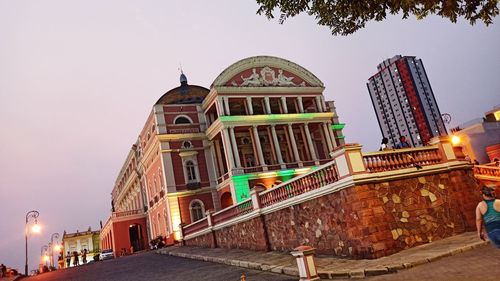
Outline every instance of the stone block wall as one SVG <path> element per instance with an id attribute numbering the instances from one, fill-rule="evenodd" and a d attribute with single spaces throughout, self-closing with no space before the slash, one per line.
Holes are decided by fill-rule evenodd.
<path id="1" fill-rule="evenodd" d="M 217 230 L 215 232 L 218 247 L 225 248 L 238 248 L 243 249 L 267 251 L 265 230 L 262 217 L 258 217 L 250 220 L 246 221 Z"/>
<path id="2" fill-rule="evenodd" d="M 392 254 L 405 249 L 475 229 L 475 206 L 481 199 L 479 188 L 470 169 L 464 169 L 438 173 L 424 176 L 374 183 L 359 184 L 327 195 L 218 230 L 215 234 L 218 247 L 227 248 L 240 248 L 254 250 L 266 250 L 269 245 L 270 250 L 289 251 L 300 245 L 307 245 L 317 248 L 317 253 L 360 259 L 365 258 L 376 258 Z"/>
<path id="3" fill-rule="evenodd" d="M 185 245 L 188 246 L 196 246 L 208 248 L 213 248 L 215 247 L 213 234 L 211 233 L 206 233 L 208 234 L 201 235 L 188 240 L 185 240 Z"/>
<path id="4" fill-rule="evenodd" d="M 372 184 L 359 185 L 266 215 L 265 220 L 272 250 L 289 250 L 300 245 L 309 245 L 316 248 L 318 253 L 355 258 L 375 258 L 392 254 L 401 250 L 475 229 L 475 221 L 474 212 L 476 204 L 481 200 L 478 187 L 470 171 L 459 170 L 451 172 Z"/>

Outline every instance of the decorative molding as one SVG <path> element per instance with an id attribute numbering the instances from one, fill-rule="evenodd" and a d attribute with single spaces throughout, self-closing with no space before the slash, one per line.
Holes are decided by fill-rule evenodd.
<path id="1" fill-rule="evenodd" d="M 292 76 L 288 77 L 284 75 L 282 69 L 278 69 L 278 75 L 276 76 L 275 70 L 267 66 L 260 69 L 260 75 L 255 68 L 252 69 L 252 73 L 250 76 L 246 77 L 241 76 L 242 82 L 239 86 L 235 81 L 231 81 L 231 85 L 237 87 L 261 86 L 294 87 L 298 87 L 296 86 L 304 87 L 306 86 L 305 82 L 297 84 L 292 81 L 295 77 Z"/>
<path id="2" fill-rule="evenodd" d="M 258 87 L 256 86 L 240 87 L 216 86 L 214 88 L 217 94 L 237 94 L 256 93 L 260 93 L 272 96 L 272 94 L 287 94 L 291 93 L 298 94 L 319 94 L 324 91 L 324 87 L 283 87 Z"/>
<path id="3" fill-rule="evenodd" d="M 256 56 L 243 59 L 233 64 L 228 67 L 216 78 L 212 84 L 211 88 L 214 86 L 222 86 L 227 84 L 231 78 L 245 70 L 260 67 L 273 67 L 287 71 L 293 73 L 297 75 L 307 83 L 311 85 L 311 86 L 324 87 L 324 84 L 316 76 L 306 69 L 299 65 L 290 61 L 281 58 L 270 56 Z"/>
<path id="4" fill-rule="evenodd" d="M 157 136 L 160 141 L 179 141 L 184 140 L 201 139 L 205 139 L 207 138 L 205 133 L 190 133 L 188 134 L 165 134 L 159 135 Z"/>

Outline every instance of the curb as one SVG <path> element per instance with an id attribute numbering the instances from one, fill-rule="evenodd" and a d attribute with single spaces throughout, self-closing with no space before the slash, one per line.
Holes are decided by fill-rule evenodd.
<path id="1" fill-rule="evenodd" d="M 455 255 L 483 246 L 488 245 L 490 241 L 479 241 L 468 245 L 457 248 L 435 255 L 399 264 L 393 264 L 385 266 L 365 268 L 348 271 L 342 270 L 332 271 L 318 270 L 318 274 L 321 279 L 361 279 L 367 277 L 387 274 L 396 273 L 397 271 L 414 267 L 424 264 L 436 261 L 442 258 Z M 276 265 L 272 265 L 255 262 L 227 259 L 223 258 L 184 253 L 178 253 L 164 249 L 156 250 L 156 253 L 210 262 L 230 265 L 245 268 L 283 274 L 294 276 L 299 276 L 298 268 L 294 267 L 287 267 Z"/>

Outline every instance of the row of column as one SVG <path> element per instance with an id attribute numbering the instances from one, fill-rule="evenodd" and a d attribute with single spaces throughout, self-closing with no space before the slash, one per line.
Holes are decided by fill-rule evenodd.
<path id="1" fill-rule="evenodd" d="M 229 97 L 225 96 L 217 97 L 217 105 L 216 105 L 219 116 L 230 116 Z M 318 112 L 326 112 L 327 110 L 326 104 L 324 99 L 322 95 L 315 96 L 315 100 Z M 253 115 L 254 113 L 252 99 L 252 97 L 246 96 L 246 105 L 249 115 Z M 288 114 L 288 109 L 286 101 L 287 97 L 281 95 L 280 99 L 282 110 L 282 114 Z M 266 96 L 264 98 L 265 114 L 272 114 L 270 103 L 270 97 Z M 304 113 L 304 107 L 303 103 L 302 96 L 297 96 L 296 100 L 299 111 L 299 113 Z"/>
<path id="2" fill-rule="evenodd" d="M 234 131 L 234 127 L 227 128 L 224 128 L 220 135 L 225 149 L 222 151 L 219 141 L 214 141 L 215 145 L 211 148 L 213 155 L 217 155 L 216 159 L 219 165 L 215 165 L 219 175 L 223 174 L 222 170 L 224 164 L 220 155 L 225 152 L 228 165 L 228 170 L 243 168 L 241 161 Z M 255 156 L 257 157 L 258 161 L 263 168 L 263 170 L 267 170 L 267 166 L 265 162 L 263 151 L 258 130 L 258 125 L 254 125 L 249 129 L 253 140 Z M 278 139 L 278 135 L 274 123 L 270 125 L 273 146 L 276 159 L 281 168 L 286 168 L 281 151 L 280 143 Z M 299 152 L 293 129 L 292 124 L 286 124 L 286 129 L 289 137 L 289 141 L 288 145 L 291 146 L 294 160 L 302 168 L 302 161 Z M 308 123 L 302 124 L 304 130 L 306 142 L 310 157 L 317 165 L 319 164 L 314 143 L 310 132 Z M 326 140 L 326 145 L 330 153 L 336 146 L 334 139 L 334 135 L 331 129 L 331 122 L 325 122 L 320 125 Z"/>

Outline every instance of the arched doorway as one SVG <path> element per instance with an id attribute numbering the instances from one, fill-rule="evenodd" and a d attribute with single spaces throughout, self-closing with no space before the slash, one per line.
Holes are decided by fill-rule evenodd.
<path id="1" fill-rule="evenodd" d="M 144 249 L 143 246 L 143 241 L 142 228 L 140 224 L 134 224 L 129 226 L 129 233 L 130 245 L 134 248 L 134 252 L 139 251 Z"/>
<path id="2" fill-rule="evenodd" d="M 222 194 L 221 199 L 221 208 L 224 209 L 228 207 L 233 205 L 233 201 L 230 192 L 226 192 Z"/>

